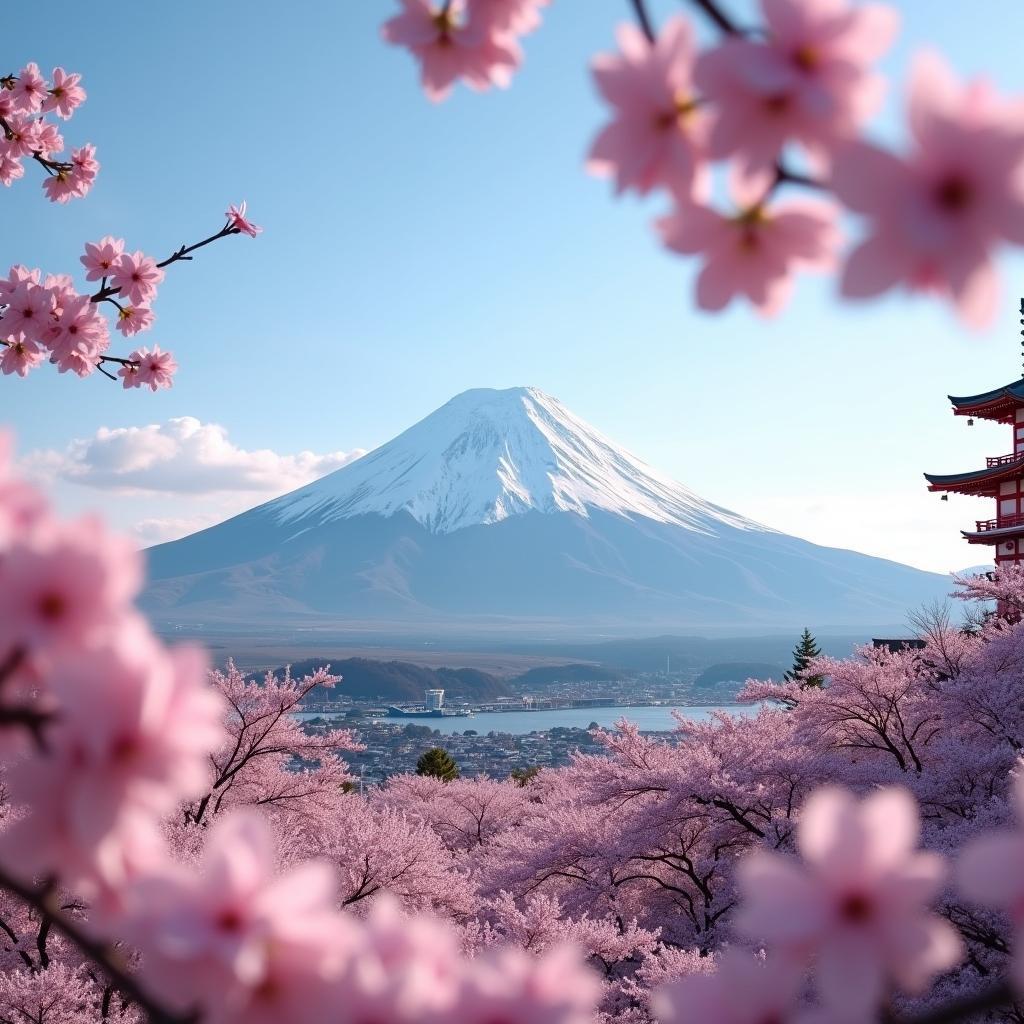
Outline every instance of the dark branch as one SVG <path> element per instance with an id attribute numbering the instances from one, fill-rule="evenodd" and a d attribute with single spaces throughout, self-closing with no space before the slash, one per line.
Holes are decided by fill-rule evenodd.
<path id="1" fill-rule="evenodd" d="M 691 0 L 720 30 L 729 35 L 736 35 L 741 34 L 739 28 L 714 0 Z"/>
<path id="2" fill-rule="evenodd" d="M 17 896 L 39 913 L 43 919 L 47 920 L 105 973 L 120 992 L 134 1002 L 146 1013 L 150 1024 L 195 1024 L 198 1019 L 197 1011 L 179 1015 L 161 1005 L 128 971 L 120 954 L 110 946 L 91 937 L 84 928 L 61 912 L 53 886 L 36 887 L 22 882 L 7 873 L 5 869 L 0 868 L 0 887 Z"/>
<path id="3" fill-rule="evenodd" d="M 645 0 L 630 0 L 632 6 L 634 10 L 637 21 L 647 40 L 653 45 L 656 40 L 656 35 L 648 12 L 645 5 Z"/>

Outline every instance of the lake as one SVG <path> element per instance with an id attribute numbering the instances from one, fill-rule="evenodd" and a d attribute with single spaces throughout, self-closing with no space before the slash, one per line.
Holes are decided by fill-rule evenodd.
<path id="1" fill-rule="evenodd" d="M 592 722 L 597 722 L 599 726 L 610 728 L 622 717 L 634 722 L 642 731 L 670 731 L 677 725 L 670 707 L 653 707 L 611 707 L 569 708 L 533 711 L 487 712 L 467 717 L 435 718 L 385 718 L 376 720 L 392 723 L 425 725 L 444 734 L 461 733 L 468 729 L 483 735 L 491 731 L 520 735 L 559 726 L 585 729 Z M 757 708 L 749 705 L 723 705 L 716 707 L 681 707 L 677 709 L 689 718 L 700 721 L 708 719 L 713 711 L 720 710 L 735 714 L 746 715 L 756 713 Z M 344 724 L 358 730 L 361 719 L 353 719 Z M 317 716 L 303 713 L 303 719 Z"/>

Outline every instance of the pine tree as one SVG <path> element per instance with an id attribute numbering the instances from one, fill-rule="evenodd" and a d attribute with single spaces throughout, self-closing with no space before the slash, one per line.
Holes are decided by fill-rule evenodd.
<path id="1" fill-rule="evenodd" d="M 806 675 L 811 661 L 822 653 L 809 629 L 804 628 L 799 642 L 793 652 L 794 663 L 793 668 L 785 673 L 785 679 L 790 682 L 798 682 L 802 688 L 823 686 L 824 675 Z"/>
<path id="2" fill-rule="evenodd" d="M 527 786 L 530 782 L 538 776 L 541 770 L 540 766 L 534 765 L 523 768 L 516 768 L 511 771 L 510 775 L 510 779 L 516 782 L 519 786 L 523 787 Z"/>
<path id="3" fill-rule="evenodd" d="M 416 771 L 417 775 L 430 776 L 438 778 L 445 782 L 458 778 L 460 773 L 457 763 L 446 749 L 439 747 L 433 747 L 422 754 L 417 762 Z"/>

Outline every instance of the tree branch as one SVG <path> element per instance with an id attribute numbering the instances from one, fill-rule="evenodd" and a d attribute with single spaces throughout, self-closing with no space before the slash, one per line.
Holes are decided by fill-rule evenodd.
<path id="1" fill-rule="evenodd" d="M 119 991 L 134 1002 L 146 1013 L 150 1024 L 196 1024 L 199 1016 L 197 1010 L 182 1014 L 176 1013 L 163 1006 L 141 986 L 135 977 L 129 973 L 116 950 L 90 936 L 85 929 L 60 911 L 52 886 L 35 887 L 21 882 L 0 866 L 0 887 L 24 901 L 46 919 L 104 972 Z"/>
<path id="2" fill-rule="evenodd" d="M 649 43 L 653 45 L 656 41 L 656 35 L 650 18 L 645 5 L 645 0 L 629 0 L 632 6 L 638 23 Z"/>
<path id="3" fill-rule="evenodd" d="M 198 242 L 188 246 L 182 246 L 169 257 L 156 264 L 158 268 L 162 269 L 176 262 L 191 260 L 192 258 L 189 254 L 221 238 L 240 233 L 240 229 L 236 227 L 229 221 L 224 227 L 214 234 Z M 111 296 L 121 293 L 122 288 L 105 285 L 90 297 L 92 303 L 110 300 Z"/>
<path id="4" fill-rule="evenodd" d="M 729 35 L 741 35 L 739 28 L 724 11 L 720 8 L 715 0 L 689 0 L 699 9 L 722 31 Z"/>

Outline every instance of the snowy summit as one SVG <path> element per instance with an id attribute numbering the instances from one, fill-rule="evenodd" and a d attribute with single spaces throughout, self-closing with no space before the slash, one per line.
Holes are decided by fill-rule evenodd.
<path id="1" fill-rule="evenodd" d="M 449 533 L 470 526 L 491 524 L 532 511 L 544 513 L 568 512 L 587 517 L 593 508 L 628 518 L 639 517 L 704 533 L 714 533 L 716 525 L 764 532 L 764 527 L 706 501 L 620 447 L 544 392 L 530 386 L 502 390 L 475 389 L 462 393 L 389 442 L 355 462 L 267 505 L 281 523 L 320 522 L 366 514 L 389 516 L 405 511 L 432 533 Z"/>

